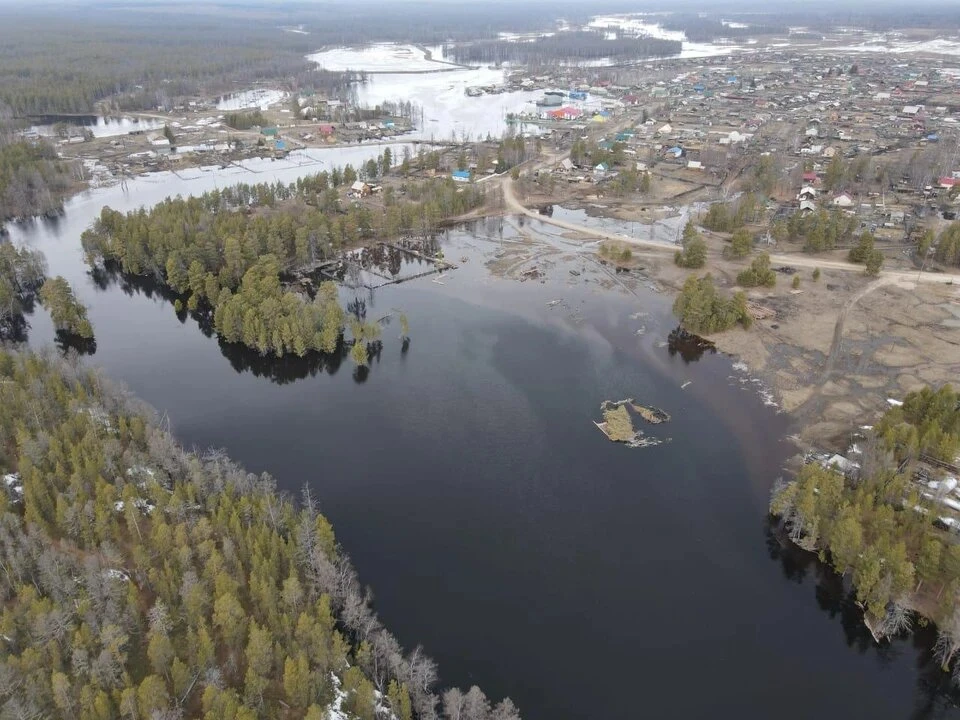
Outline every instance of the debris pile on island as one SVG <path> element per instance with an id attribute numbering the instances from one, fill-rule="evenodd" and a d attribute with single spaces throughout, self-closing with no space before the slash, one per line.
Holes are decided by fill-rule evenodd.
<path id="1" fill-rule="evenodd" d="M 668 413 L 658 408 L 637 403 L 631 398 L 619 401 L 604 401 L 601 405 L 603 422 L 593 422 L 606 436 L 611 441 L 625 444 L 631 447 L 646 447 L 658 445 L 669 440 L 646 436 L 644 431 L 636 429 L 634 415 L 651 424 L 661 424 L 667 422 L 671 419 Z"/>

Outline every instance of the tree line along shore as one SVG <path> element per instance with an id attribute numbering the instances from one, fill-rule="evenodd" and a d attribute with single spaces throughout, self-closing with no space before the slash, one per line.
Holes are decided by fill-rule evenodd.
<path id="1" fill-rule="evenodd" d="M 436 694 L 437 668 L 419 647 L 407 653 L 377 618 L 349 560 L 307 489 L 298 503 L 278 491 L 271 477 L 250 475 L 219 451 L 199 455 L 182 450 L 147 409 L 92 370 L 53 354 L 0 350 L 0 597 L 0 637 L 5 648 L 0 661 L 0 708 L 7 717 L 76 717 L 83 720 L 201 717 L 210 720 L 252 720 L 256 718 L 354 718 L 520 720 L 509 699 L 493 705 L 477 687 Z"/>
<path id="2" fill-rule="evenodd" d="M 150 276 L 177 294 L 176 305 L 211 313 L 216 331 L 228 342 L 239 342 L 263 354 L 304 356 L 309 351 L 333 353 L 345 328 L 351 329 L 352 355 L 359 365 L 366 364 L 365 344 L 379 336 L 378 327 L 358 316 L 348 324 L 333 282 L 323 282 L 312 299 L 296 286 L 282 280 L 283 276 L 316 266 L 319 262 L 340 256 L 341 251 L 373 239 L 432 234 L 447 218 L 458 216 L 484 204 L 483 188 L 473 185 L 464 188 L 451 180 L 403 184 L 399 189 L 387 188 L 376 205 L 365 202 L 342 203 L 338 187 L 357 178 L 349 165 L 341 172 L 316 174 L 288 185 L 241 185 L 193 198 L 168 199 L 150 209 L 124 214 L 105 208 L 92 228 L 83 234 L 82 243 L 90 264 L 114 264 L 125 273 Z"/>
<path id="3" fill-rule="evenodd" d="M 908 631 L 915 623 L 936 622 L 938 636 L 934 652 L 945 671 L 952 672 L 954 682 L 960 685 L 960 663 L 955 661 L 960 648 L 960 544 L 952 530 L 956 523 L 945 511 L 959 503 L 951 498 L 958 481 L 949 473 L 960 454 L 960 396 L 948 384 L 937 389 L 927 388 L 908 394 L 901 405 L 888 409 L 862 442 L 862 459 L 858 467 L 826 461 L 806 463 L 791 482 L 778 481 L 772 492 L 769 511 L 779 519 L 785 536 L 804 549 L 815 552 L 841 575 L 849 576 L 869 627 L 878 639 Z"/>

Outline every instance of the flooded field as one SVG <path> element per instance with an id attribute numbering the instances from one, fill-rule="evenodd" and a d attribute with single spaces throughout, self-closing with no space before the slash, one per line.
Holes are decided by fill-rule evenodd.
<path id="1" fill-rule="evenodd" d="M 392 73 L 440 71 L 453 67 L 449 62 L 443 62 L 439 48 L 428 50 L 418 46 L 387 43 L 380 43 L 361 48 L 339 48 L 326 50 L 308 56 L 309 59 L 317 63 L 321 68 L 332 71 L 363 71 L 369 73 Z"/>
<path id="2" fill-rule="evenodd" d="M 217 101 L 216 109 L 223 111 L 235 111 L 247 109 L 258 109 L 265 110 L 270 106 L 281 101 L 286 97 L 286 93 L 280 90 L 272 89 L 254 89 L 223 96 Z"/>
<path id="3" fill-rule="evenodd" d="M 622 236 L 627 240 L 636 239 L 656 241 L 673 246 L 679 242 L 685 225 L 700 209 L 696 206 L 683 206 L 675 208 L 665 208 L 650 213 L 650 217 L 635 221 L 622 220 L 597 214 L 591 214 L 590 207 L 574 209 L 558 205 L 549 206 L 549 214 L 551 218 L 577 224 L 609 233 L 615 233 Z M 604 206 L 597 206 L 601 211 Z"/>
<path id="4" fill-rule="evenodd" d="M 57 124 L 61 123 L 71 128 L 77 128 L 90 131 L 96 138 L 115 137 L 122 136 L 137 131 L 144 131 L 161 130 L 164 124 L 163 120 L 146 118 L 97 116 L 65 116 L 59 117 L 54 116 L 46 118 L 47 122 L 31 126 L 27 131 L 46 137 L 53 137 L 57 135 Z"/>
<path id="5" fill-rule="evenodd" d="M 331 50 L 307 56 L 323 67 L 347 68 L 373 73 L 366 81 L 355 85 L 356 102 L 369 108 L 387 102 L 412 102 L 424 111 L 414 131 L 405 135 L 404 139 L 419 140 L 482 139 L 488 136 L 498 138 L 508 129 L 507 115 L 534 111 L 534 102 L 542 96 L 542 91 L 520 91 L 477 97 L 468 97 L 465 90 L 469 87 L 503 84 L 505 69 L 489 67 L 461 68 L 436 61 L 442 56 L 440 47 L 429 48 L 435 60 L 426 61 L 422 51 L 410 46 L 380 45 L 358 50 L 347 49 Z"/>

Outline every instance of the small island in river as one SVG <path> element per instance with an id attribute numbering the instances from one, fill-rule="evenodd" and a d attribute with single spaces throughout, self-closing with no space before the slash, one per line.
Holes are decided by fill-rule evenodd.
<path id="1" fill-rule="evenodd" d="M 662 444 L 664 440 L 646 436 L 643 431 L 636 428 L 634 414 L 650 424 L 661 424 L 667 422 L 671 419 L 668 413 L 658 408 L 637 403 L 631 398 L 618 401 L 604 401 L 601 405 L 603 421 L 593 423 L 613 442 L 624 443 L 631 447 L 644 447 Z"/>

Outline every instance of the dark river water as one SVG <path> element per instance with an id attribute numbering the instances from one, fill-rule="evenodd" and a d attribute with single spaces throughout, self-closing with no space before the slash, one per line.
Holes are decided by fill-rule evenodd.
<path id="1" fill-rule="evenodd" d="M 196 321 L 177 317 L 170 303 L 141 284 L 92 278 L 83 262 L 78 236 L 104 204 L 125 209 L 240 181 L 291 180 L 310 170 L 293 162 L 250 164 L 256 173 L 198 171 L 148 177 L 76 197 L 59 220 L 11 228 L 11 238 L 45 251 L 52 273 L 65 275 L 89 307 L 98 342 L 92 361 L 170 418 L 175 435 L 187 446 L 223 448 L 254 472 L 269 471 L 292 493 L 309 484 L 375 598 L 379 614 L 407 648 L 420 644 L 438 661 L 444 685 L 479 685 L 492 697 L 512 696 L 527 718 L 960 718 L 940 673 L 929 660 L 930 631 L 876 647 L 841 581 L 809 556 L 782 547 L 769 527 L 766 511 L 769 489 L 789 451 L 786 419 L 764 403 L 758 387 L 721 355 L 687 356 L 668 345 L 670 300 L 641 281 L 616 278 L 545 228 L 494 220 L 448 233 L 441 241 L 458 268 L 436 282 L 430 277 L 355 295 L 366 302 L 368 319 L 401 310 L 409 316 L 411 342 L 404 353 L 396 324 L 386 327 L 382 352 L 365 375 L 345 363 L 263 360 L 202 333 Z M 629 398 L 662 407 L 674 420 L 645 430 L 669 443 L 636 449 L 610 443 L 594 426 L 602 400 Z M 29 319 L 32 345 L 50 345 L 54 332 L 40 309 Z M 500 271 L 536 261 L 545 278 L 519 282 Z"/>

